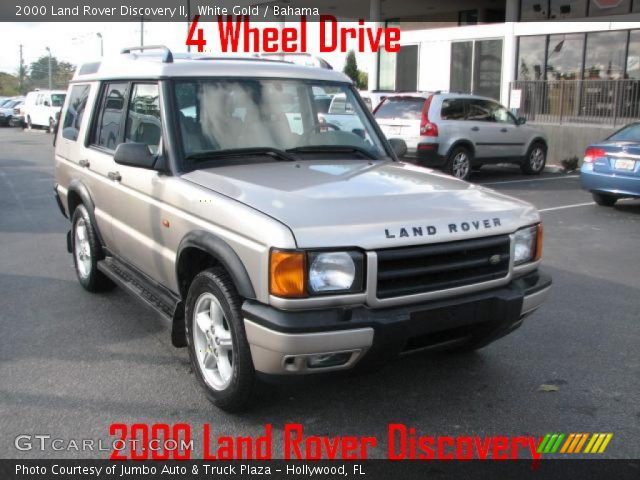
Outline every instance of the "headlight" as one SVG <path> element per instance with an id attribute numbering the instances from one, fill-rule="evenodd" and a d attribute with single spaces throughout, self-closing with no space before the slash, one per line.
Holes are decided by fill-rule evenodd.
<path id="1" fill-rule="evenodd" d="M 354 283 L 356 274 L 356 266 L 354 261 L 350 254 L 346 252 L 327 252 L 323 253 L 316 253 L 310 254 L 309 283 L 309 287 L 311 291 L 316 293 L 342 291 L 346 291 L 351 289 Z"/>
<path id="2" fill-rule="evenodd" d="M 537 260 L 541 257 L 542 249 L 542 227 L 541 223 L 536 225 L 518 230 L 515 234 L 514 265 L 519 265 Z"/>
<path id="3" fill-rule="evenodd" d="M 297 298 L 318 295 L 353 293 L 362 292 L 364 283 L 364 254 L 358 251 L 322 252 L 287 251 L 272 249 L 270 263 L 270 294 L 286 298 Z"/>

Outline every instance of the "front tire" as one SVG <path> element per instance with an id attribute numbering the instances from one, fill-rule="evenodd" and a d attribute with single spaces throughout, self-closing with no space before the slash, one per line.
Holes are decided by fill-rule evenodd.
<path id="1" fill-rule="evenodd" d="M 191 285 L 187 296 L 185 321 L 186 333 L 190 358 L 193 369 L 209 400 L 218 407 L 229 412 L 236 412 L 244 409 L 250 400 L 255 382 L 255 373 L 241 313 L 241 300 L 234 285 L 226 271 L 221 266 L 203 271 L 196 276 Z"/>
<path id="2" fill-rule="evenodd" d="M 26 121 L 26 127 L 28 130 L 32 130 L 33 128 L 33 127 L 30 116 L 27 116 Z"/>
<path id="3" fill-rule="evenodd" d="M 49 134 L 53 134 L 55 130 L 55 122 L 53 118 L 51 118 L 49 119 L 48 132 Z"/>
<path id="4" fill-rule="evenodd" d="M 75 270 L 79 282 L 88 292 L 97 292 L 111 289 L 115 286 L 111 280 L 98 270 L 97 265 L 98 261 L 104 258 L 102 250 L 86 207 L 80 204 L 74 211 L 72 218 L 72 251 Z"/>
<path id="5" fill-rule="evenodd" d="M 465 180 L 469 178 L 472 168 L 472 154 L 466 147 L 455 147 L 449 155 L 445 168 L 445 171 L 458 179 Z"/>
<path id="6" fill-rule="evenodd" d="M 598 205 L 603 206 L 610 207 L 614 206 L 617 200 L 617 197 L 610 195 L 599 193 L 593 192 L 592 195 L 593 199 Z"/>
<path id="7" fill-rule="evenodd" d="M 521 169 L 524 174 L 531 175 L 540 175 L 544 170 L 546 164 L 547 148 L 542 142 L 536 142 L 531 145 L 524 161 L 521 165 Z"/>

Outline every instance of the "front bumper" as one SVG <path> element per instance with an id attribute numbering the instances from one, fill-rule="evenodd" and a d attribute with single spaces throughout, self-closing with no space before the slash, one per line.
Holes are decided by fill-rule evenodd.
<path id="1" fill-rule="evenodd" d="M 534 311 L 544 302 L 550 290 L 551 277 L 539 271 L 535 271 L 513 281 L 504 287 L 448 299 L 398 307 L 379 309 L 365 307 L 296 311 L 287 311 L 249 300 L 243 304 L 243 313 L 246 333 L 256 371 L 268 374 L 303 374 L 346 369 L 387 360 L 399 354 L 419 350 L 439 348 L 472 342 L 484 345 L 502 337 L 519 327 L 524 317 Z M 316 368 L 311 367 L 309 359 L 333 354 L 340 356 L 342 364 Z"/>

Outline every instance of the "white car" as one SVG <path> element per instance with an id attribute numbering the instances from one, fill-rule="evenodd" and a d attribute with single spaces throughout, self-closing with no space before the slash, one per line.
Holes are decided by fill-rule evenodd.
<path id="1" fill-rule="evenodd" d="M 50 133 L 53 133 L 58 117 L 66 96 L 66 92 L 62 90 L 37 90 L 28 93 L 25 100 L 24 113 L 26 126 L 30 129 L 34 127 L 47 127 Z"/>

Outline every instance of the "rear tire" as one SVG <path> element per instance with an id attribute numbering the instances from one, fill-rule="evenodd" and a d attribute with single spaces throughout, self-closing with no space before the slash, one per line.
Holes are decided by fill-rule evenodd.
<path id="1" fill-rule="evenodd" d="M 610 207 L 614 206 L 618 199 L 614 196 L 600 193 L 593 192 L 592 195 L 593 199 L 598 205 L 603 206 Z"/>
<path id="2" fill-rule="evenodd" d="M 538 175 L 543 172 L 546 164 L 547 148 L 545 144 L 541 142 L 534 142 L 528 150 L 524 161 L 521 165 L 521 169 L 524 174 L 531 175 Z"/>
<path id="3" fill-rule="evenodd" d="M 98 292 L 112 289 L 115 285 L 111 280 L 98 270 L 97 263 L 104 258 L 101 246 L 99 242 L 86 207 L 80 204 L 73 212 L 72 221 L 72 253 L 77 277 L 80 284 L 89 292 Z"/>
<path id="4" fill-rule="evenodd" d="M 460 146 L 454 148 L 449 155 L 445 168 L 445 172 L 459 179 L 464 180 L 469 178 L 472 168 L 471 164 L 473 159 L 470 151 L 464 147 Z"/>
<path id="5" fill-rule="evenodd" d="M 237 412 L 245 409 L 251 398 L 256 379 L 252 358 L 246 336 L 241 309 L 241 299 L 228 273 L 222 267 L 215 267 L 199 273 L 192 282 L 188 292 L 186 303 L 185 326 L 189 353 L 192 367 L 209 400 L 218 407 L 229 412 Z"/>

